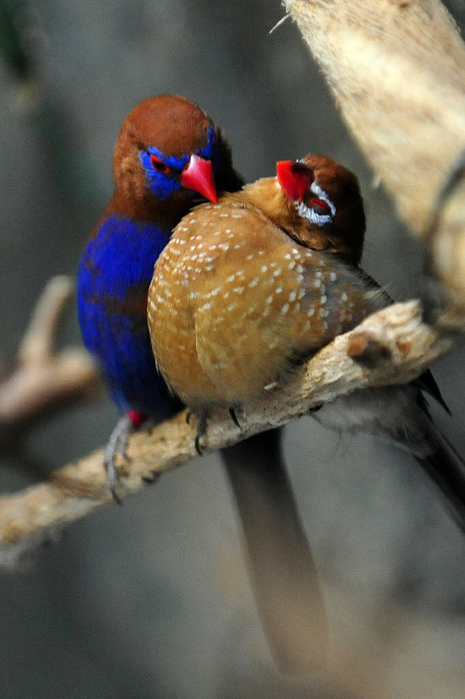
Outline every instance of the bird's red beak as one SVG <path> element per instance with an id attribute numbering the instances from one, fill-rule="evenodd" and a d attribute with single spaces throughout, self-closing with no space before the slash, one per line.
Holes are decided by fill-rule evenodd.
<path id="1" fill-rule="evenodd" d="M 304 164 L 298 161 L 279 161 L 276 166 L 277 178 L 278 182 L 286 194 L 288 198 L 295 201 L 302 200 L 305 194 L 314 180 L 314 174 L 313 170 Z"/>
<path id="2" fill-rule="evenodd" d="M 190 158 L 188 163 L 182 172 L 180 180 L 183 187 L 196 191 L 210 201 L 216 203 L 218 198 L 214 179 L 213 168 L 211 161 L 202 158 L 194 153 Z"/>

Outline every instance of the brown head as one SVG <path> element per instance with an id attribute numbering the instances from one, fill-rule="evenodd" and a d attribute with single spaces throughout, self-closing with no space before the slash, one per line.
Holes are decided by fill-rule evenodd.
<path id="1" fill-rule="evenodd" d="M 259 206 L 278 225 L 297 241 L 308 248 L 336 253 L 352 264 L 358 265 L 362 256 L 365 228 L 365 219 L 363 203 L 357 179 L 354 174 L 335 161 L 325 156 L 308 155 L 297 161 L 281 161 L 277 163 L 277 179 L 262 180 L 247 187 L 246 191 L 255 204 Z"/>
<path id="2" fill-rule="evenodd" d="M 123 123 L 115 148 L 113 169 L 116 186 L 115 196 L 111 205 L 112 210 L 136 218 L 147 220 L 156 219 L 158 223 L 165 222 L 169 225 L 176 223 L 189 209 L 196 194 L 215 202 L 218 191 L 238 188 L 242 182 L 232 168 L 230 150 L 220 131 L 198 106 L 186 98 L 172 95 L 160 95 L 146 99 L 133 108 Z"/>

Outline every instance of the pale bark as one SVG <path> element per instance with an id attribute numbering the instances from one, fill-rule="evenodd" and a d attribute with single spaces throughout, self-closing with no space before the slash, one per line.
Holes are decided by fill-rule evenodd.
<path id="1" fill-rule="evenodd" d="M 311 407 L 358 388 L 389 383 L 398 383 L 400 370 L 405 380 L 412 379 L 425 369 L 427 361 L 441 354 L 451 346 L 451 341 L 438 335 L 422 322 L 419 307 L 416 301 L 392 306 L 368 318 L 355 330 L 337 338 L 297 372 L 289 385 L 271 390 L 238 415 L 241 430 L 235 425 L 226 410 L 211 416 L 208 427 L 208 438 L 204 446 L 207 451 L 230 445 L 253 434 L 284 424 L 297 417 L 306 414 Z M 102 449 L 85 458 L 56 472 L 55 480 L 35 486 L 17 494 L 0 497 L 0 567 L 13 568 L 23 556 L 43 542 L 54 538 L 67 525 L 102 507 L 114 504 L 106 487 Z M 147 487 L 146 480 L 157 474 L 184 464 L 196 456 L 194 441 L 197 423 L 193 416 L 188 424 L 185 412 L 149 431 L 141 430 L 130 438 L 128 448 L 129 461 L 120 463 L 119 495 L 123 497 Z"/>
<path id="2" fill-rule="evenodd" d="M 344 119 L 375 173 L 390 194 L 401 217 L 415 234 L 426 237 L 432 254 L 432 267 L 444 282 L 450 302 L 442 320 L 462 327 L 464 321 L 465 301 L 465 187 L 460 176 L 445 205 L 437 212 L 438 197 L 465 147 L 465 46 L 451 17 L 439 0 L 285 0 L 284 5 L 295 21 L 328 82 Z"/>

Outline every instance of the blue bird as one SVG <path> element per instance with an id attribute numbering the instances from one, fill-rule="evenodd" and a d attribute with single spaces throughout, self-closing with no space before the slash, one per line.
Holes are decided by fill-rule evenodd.
<path id="1" fill-rule="evenodd" d="M 147 417 L 158 422 L 174 414 L 183 406 L 171 395 L 156 369 L 149 339 L 146 316 L 147 293 L 155 262 L 168 241 L 172 229 L 192 205 L 196 195 L 216 202 L 217 191 L 238 189 L 243 183 L 232 167 L 230 149 L 220 131 L 197 105 L 182 97 L 162 95 L 145 99 L 130 112 L 123 124 L 115 147 L 113 170 L 115 182 L 115 193 L 96 225 L 82 256 L 78 273 L 78 315 L 84 342 L 100 366 L 111 397 L 123 414 L 108 443 L 105 455 L 109 486 L 115 496 L 117 476 L 114 457 L 119 451 L 123 453 L 129 432 L 143 423 Z"/>

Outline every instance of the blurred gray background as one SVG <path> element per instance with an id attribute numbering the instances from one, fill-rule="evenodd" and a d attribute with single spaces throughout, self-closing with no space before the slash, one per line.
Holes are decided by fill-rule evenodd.
<path id="1" fill-rule="evenodd" d="M 22 573 L 0 577 L 0 699 L 235 699 L 251 697 L 462 699 L 465 694 L 465 547 L 463 538 L 443 510 L 411 458 L 367 437 L 349 437 L 328 432 L 307 418 L 286 427 L 285 449 L 302 516 L 322 574 L 333 641 L 332 672 L 304 681 L 280 676 L 264 641 L 247 580 L 234 513 L 218 459 L 211 455 L 163 477 L 154 487 L 116 507 L 74 525 L 58 543 L 41 551 L 35 565 Z M 366 201 L 368 230 L 363 266 L 399 300 L 417 295 L 422 258 L 420 246 L 408 236 L 341 123 L 324 83 L 290 19 L 270 35 L 269 31 L 284 14 L 279 1 L 131 0 L 42 0 L 38 3 L 1 0 L 1 14 L 13 17 L 31 65 L 6 51 L 5 28 L 0 69 L 0 314 L 0 350 L 3 369 L 11 363 L 38 295 L 52 274 L 76 272 L 79 256 L 92 225 L 112 192 L 111 165 L 113 143 L 126 113 L 141 99 L 160 92 L 180 93 L 199 103 L 228 134 L 238 169 L 248 181 L 273 174 L 276 160 L 318 151 L 338 159 L 359 175 Z M 105 443 L 118 415 L 103 391 L 100 398 L 71 409 L 39 426 L 27 444 L 32 459 L 53 469 Z M 463 348 L 457 350 L 433 368 L 453 418 L 434 408 L 436 420 L 460 452 L 465 453 Z M 3 493 L 19 489 L 30 482 L 6 456 L 1 462 L 0 483 Z M 62 344 L 80 344 L 75 312 L 71 307 L 61 336 Z M 465 3 L 451 0 L 448 5 L 461 27 L 465 25 Z M 21 80 L 31 74 L 36 97 L 26 99 Z"/>

